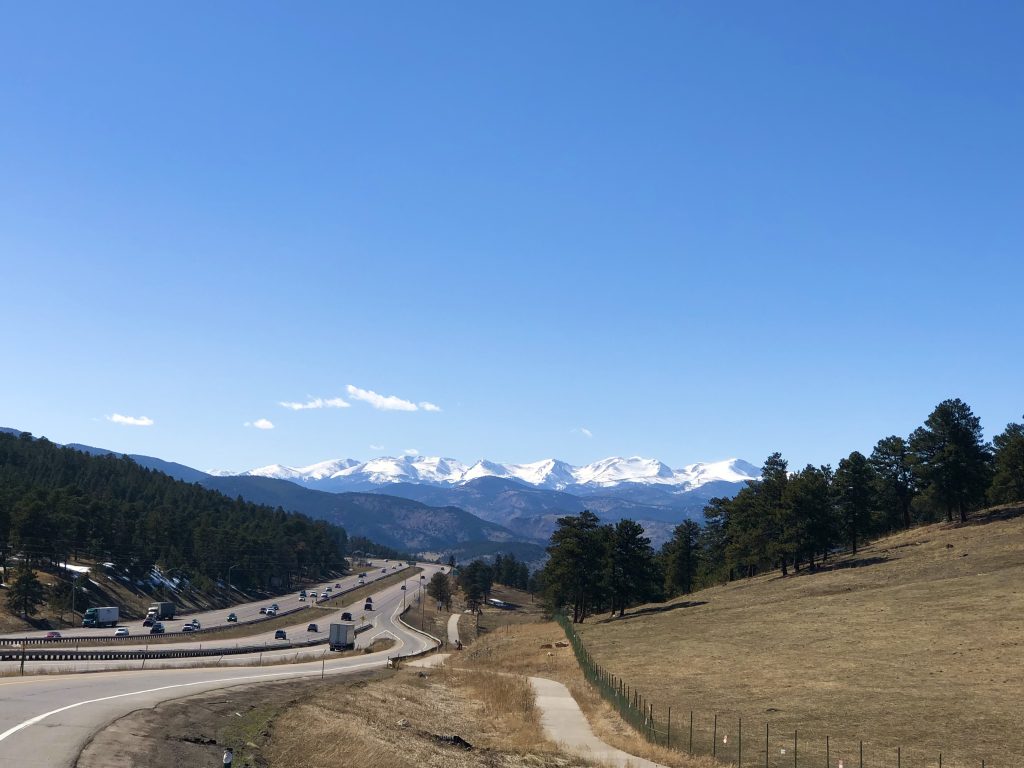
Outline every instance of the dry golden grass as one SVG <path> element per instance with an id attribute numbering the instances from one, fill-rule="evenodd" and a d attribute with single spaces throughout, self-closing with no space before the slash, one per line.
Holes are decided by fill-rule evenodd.
<path id="1" fill-rule="evenodd" d="M 585 761 L 558 754 L 552 745 L 537 739 L 535 720 L 521 710 L 525 706 L 532 707 L 532 696 L 525 697 L 524 681 L 496 681 L 494 674 L 427 671 L 407 669 L 386 680 L 371 683 L 339 684 L 319 687 L 313 694 L 281 712 L 274 723 L 264 756 L 273 768 L 338 768 L 357 765 L 378 768 L 468 768 L 475 766 L 528 767 L 547 768 L 591 765 Z M 474 747 L 469 750 L 442 743 L 432 737 L 457 735 Z"/>
<path id="2" fill-rule="evenodd" d="M 933 767 L 942 751 L 944 766 L 1024 766 L 1024 735 L 1019 723 L 1024 693 L 1024 517 L 1002 510 L 963 527 L 941 524 L 907 531 L 872 544 L 853 556 L 840 557 L 824 571 L 782 578 L 775 573 L 705 590 L 664 606 L 652 606 L 617 620 L 592 619 L 578 629 L 595 660 L 643 692 L 660 716 L 671 705 L 677 734 L 685 734 L 690 709 L 696 710 L 696 743 L 710 749 L 713 713 L 719 713 L 718 755 L 734 761 L 739 717 L 743 718 L 744 762 L 765 765 L 765 722 L 770 723 L 770 766 L 792 766 L 793 730 L 800 729 L 800 766 L 824 765 L 824 737 L 829 734 L 832 764 L 857 765 L 858 740 L 863 739 L 866 765 L 895 765 L 898 745 L 905 765 Z"/>
<path id="3" fill-rule="evenodd" d="M 596 735 L 607 743 L 626 752 L 670 766 L 681 768 L 709 768 L 718 764 L 707 758 L 689 756 L 651 744 L 625 723 L 617 714 L 584 679 L 571 648 L 554 646 L 565 641 L 565 634 L 554 622 L 511 624 L 483 638 L 462 652 L 454 654 L 447 665 L 456 669 L 483 670 L 490 674 L 500 673 L 525 677 L 539 676 L 557 680 L 566 685 L 585 713 Z"/>

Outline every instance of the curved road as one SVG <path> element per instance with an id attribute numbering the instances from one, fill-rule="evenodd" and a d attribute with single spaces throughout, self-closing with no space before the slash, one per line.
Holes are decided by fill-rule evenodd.
<path id="1" fill-rule="evenodd" d="M 377 616 L 375 628 L 361 636 L 362 642 L 369 642 L 380 634 L 394 637 L 396 645 L 384 652 L 331 659 L 330 654 L 323 654 L 323 660 L 262 668 L 258 667 L 166 668 L 151 668 L 157 662 L 149 661 L 145 671 L 100 672 L 92 674 L 49 675 L 0 679 L 0 764 L 30 768 L 62 768 L 73 765 L 81 749 L 93 734 L 113 720 L 135 709 L 154 706 L 160 702 L 222 687 L 318 676 L 322 674 L 342 674 L 384 666 L 389 656 L 414 654 L 436 647 L 433 641 L 399 622 L 404 599 L 416 594 L 411 583 L 407 594 L 397 584 L 374 596 Z"/>

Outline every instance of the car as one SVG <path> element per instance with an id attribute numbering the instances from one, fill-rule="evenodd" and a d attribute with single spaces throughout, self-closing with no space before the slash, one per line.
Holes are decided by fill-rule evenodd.
<path id="1" fill-rule="evenodd" d="M 268 616 L 276 616 L 277 614 L 277 610 L 273 608 L 268 608 L 265 613 Z"/>
<path id="2" fill-rule="evenodd" d="M 152 627 L 156 623 L 156 619 L 152 617 L 147 616 L 147 618 L 143 621 L 142 626 L 145 627 Z"/>
<path id="3" fill-rule="evenodd" d="M 279 640 L 286 640 L 287 636 L 286 631 L 282 629 L 280 629 L 275 632 L 274 639 Z"/>
<path id="4" fill-rule="evenodd" d="M 381 573 L 387 573 L 387 568 L 382 568 L 381 571 Z"/>
<path id="5" fill-rule="evenodd" d="M 364 604 L 364 611 L 372 611 L 373 607 L 372 603 L 368 602 Z"/>
<path id="6" fill-rule="evenodd" d="M 304 589 L 299 592 L 299 598 L 303 598 L 307 596 L 307 591 Z"/>
<path id="7" fill-rule="evenodd" d="M 150 634 L 163 634 L 165 631 L 164 625 L 159 622 L 155 622 L 150 629 Z"/>
<path id="8" fill-rule="evenodd" d="M 306 600 L 306 596 L 304 595 L 300 595 L 298 599 L 301 602 L 305 602 Z"/>
<path id="9" fill-rule="evenodd" d="M 275 612 L 280 610 L 279 607 L 280 606 L 276 603 L 274 603 L 270 606 Z"/>
<path id="10" fill-rule="evenodd" d="M 128 627 L 118 627 L 115 632 L 114 637 L 120 637 L 129 636 L 130 633 Z"/>
<path id="11" fill-rule="evenodd" d="M 400 589 L 403 591 L 407 590 L 406 589 L 406 585 L 404 584 L 402 584 Z"/>
<path id="12" fill-rule="evenodd" d="M 307 627 L 307 632 L 315 633 L 319 632 L 317 623 L 310 623 Z"/>
<path id="13" fill-rule="evenodd" d="M 341 620 L 344 621 L 352 621 L 352 614 L 349 612 L 343 612 L 341 615 Z"/>
<path id="14" fill-rule="evenodd" d="M 191 620 L 191 624 L 194 630 L 198 630 L 202 628 L 201 627 L 200 622 L 196 619 Z"/>
<path id="15" fill-rule="evenodd" d="M 261 607 L 259 611 L 260 614 L 266 614 L 268 609 L 265 607 Z"/>
<path id="16" fill-rule="evenodd" d="M 235 613 L 231 613 L 227 616 L 226 621 L 230 623 L 234 623 L 238 621 L 237 615 Z"/>
<path id="17" fill-rule="evenodd" d="M 183 625 L 180 631 L 184 633 L 185 632 L 195 632 L 195 627 L 191 623 L 187 623 Z"/>
<path id="18" fill-rule="evenodd" d="M 325 589 L 325 594 L 333 591 L 333 588 L 329 586 Z"/>
<path id="19" fill-rule="evenodd" d="M 425 580 L 425 575 L 423 574 L 421 574 L 419 578 L 421 579 L 419 580 Z"/>
<path id="20" fill-rule="evenodd" d="M 334 585 L 335 589 L 339 589 L 341 588 L 341 584 L 339 583 L 337 583 Z"/>
<path id="21" fill-rule="evenodd" d="M 61 639 L 61 634 L 57 631 L 51 631 L 46 634 L 45 639 Z"/>

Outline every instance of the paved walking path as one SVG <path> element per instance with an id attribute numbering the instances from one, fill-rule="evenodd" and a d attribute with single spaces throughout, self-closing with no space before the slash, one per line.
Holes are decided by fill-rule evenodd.
<path id="1" fill-rule="evenodd" d="M 610 746 L 597 738 L 569 690 L 561 683 L 541 677 L 530 677 L 529 680 L 535 692 L 537 705 L 541 713 L 541 723 L 546 737 L 550 740 L 561 744 L 566 750 L 583 757 L 621 768 L 667 768 L 662 765 L 627 753 Z"/>
<path id="2" fill-rule="evenodd" d="M 447 627 L 448 637 L 449 646 L 456 647 L 460 639 L 459 635 L 458 624 L 461 614 L 454 614 L 450 616 Z"/>

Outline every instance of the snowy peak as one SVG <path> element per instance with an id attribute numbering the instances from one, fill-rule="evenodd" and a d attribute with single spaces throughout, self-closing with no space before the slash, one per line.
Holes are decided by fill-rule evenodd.
<path id="1" fill-rule="evenodd" d="M 596 489 L 638 485 L 658 486 L 671 493 L 684 493 L 713 482 L 740 483 L 759 478 L 760 470 L 747 462 L 737 459 L 691 464 L 676 470 L 659 460 L 640 457 L 610 457 L 578 468 L 555 458 L 520 464 L 507 464 L 481 459 L 470 466 L 446 457 L 404 456 L 399 457 L 383 457 L 364 462 L 348 459 L 331 460 L 297 468 L 276 464 L 251 470 L 241 474 L 282 479 L 325 490 L 364 489 L 396 483 L 438 485 L 461 485 L 483 477 L 495 477 L 513 479 L 533 487 L 555 490 Z"/>
<path id="2" fill-rule="evenodd" d="M 621 458 L 617 457 L 610 457 L 580 468 L 574 473 L 578 484 L 607 487 L 624 483 L 671 484 L 674 479 L 674 473 L 667 465 L 655 459 L 647 459 L 640 457 Z"/>

